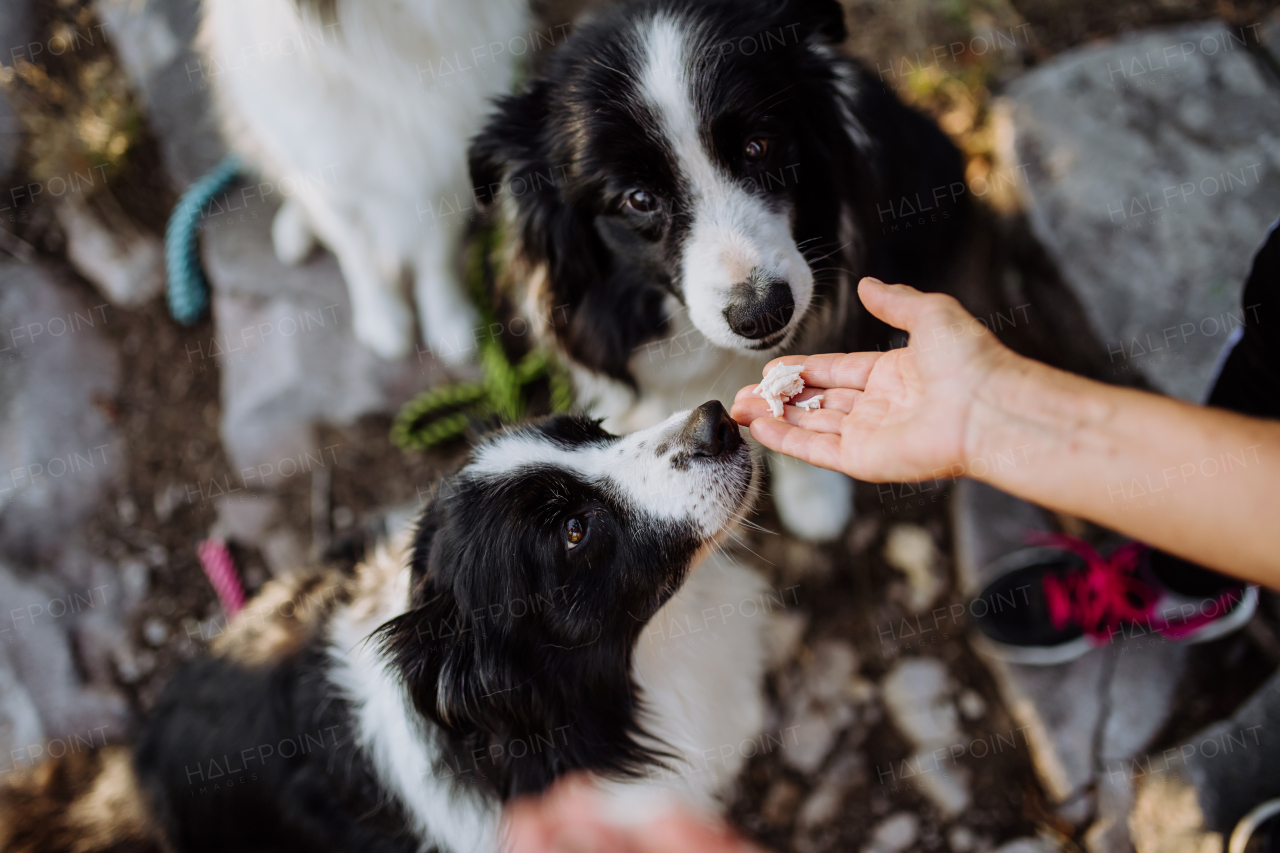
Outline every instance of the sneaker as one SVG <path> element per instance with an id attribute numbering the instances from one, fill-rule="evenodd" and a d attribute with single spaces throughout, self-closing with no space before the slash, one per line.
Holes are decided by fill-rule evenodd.
<path id="1" fill-rule="evenodd" d="M 1253 616 L 1259 604 L 1258 589 L 1160 551 L 1150 550 L 1147 555 L 1145 570 L 1162 593 L 1153 610 L 1154 621 L 1164 625 L 1163 634 L 1168 638 L 1189 643 L 1200 643 L 1215 640 L 1243 627 Z"/>
<path id="2" fill-rule="evenodd" d="M 976 648 L 989 656 L 1016 663 L 1043 665 L 1063 663 L 1082 656 L 1095 647 L 1079 621 L 1055 620 L 1051 596 L 1046 591 L 1064 583 L 1066 579 L 1087 570 L 1087 562 L 1070 551 L 1049 547 L 1031 547 L 1008 555 L 990 566 L 985 572 L 997 576 L 969 605 L 968 614 L 978 628 L 971 639 Z"/>
<path id="3" fill-rule="evenodd" d="M 997 577 L 970 604 L 969 611 L 977 626 L 973 645 L 986 655 L 1011 662 L 1032 665 L 1054 665 L 1068 662 L 1116 639 L 1157 633 L 1172 641 L 1206 642 L 1244 626 L 1257 608 L 1257 588 L 1230 581 L 1213 597 L 1186 595 L 1164 587 L 1149 565 L 1150 549 L 1139 543 L 1127 543 L 1104 558 L 1088 544 L 1074 537 L 1036 532 L 1032 539 L 1041 545 L 1010 554 L 986 570 Z"/>
<path id="4" fill-rule="evenodd" d="M 1274 799 L 1263 803 L 1253 809 L 1241 819 L 1231 834 L 1228 847 L 1228 853 L 1280 853 L 1280 799 Z"/>

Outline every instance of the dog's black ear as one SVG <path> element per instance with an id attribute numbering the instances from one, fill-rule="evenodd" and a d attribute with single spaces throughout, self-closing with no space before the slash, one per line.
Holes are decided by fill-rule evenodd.
<path id="1" fill-rule="evenodd" d="M 546 265 L 548 287 L 539 306 L 561 344 L 576 361 L 631 385 L 628 361 L 635 347 L 663 321 L 651 291 L 630 281 L 611 282 L 612 256 L 596 226 L 589 187 L 571 173 L 572 142 L 565 137 L 567 122 L 556 120 L 551 105 L 550 82 L 538 79 L 523 93 L 500 100 L 486 127 L 472 142 L 470 157 L 471 175 L 481 207 L 491 206 L 503 195 L 515 209 L 518 250 L 527 266 Z"/>
<path id="2" fill-rule="evenodd" d="M 843 7 L 839 0 L 787 0 L 776 16 L 780 26 L 785 27 L 792 24 L 799 24 L 801 31 L 833 45 L 840 45 L 846 40 L 848 32 L 846 27 Z"/>
<path id="3" fill-rule="evenodd" d="M 514 174 L 536 166 L 542 160 L 541 147 L 548 109 L 548 94 L 545 82 L 537 81 L 524 92 L 498 99 L 493 113 L 482 130 L 472 139 L 469 152 L 469 171 L 477 200 L 483 208 L 492 205 Z"/>

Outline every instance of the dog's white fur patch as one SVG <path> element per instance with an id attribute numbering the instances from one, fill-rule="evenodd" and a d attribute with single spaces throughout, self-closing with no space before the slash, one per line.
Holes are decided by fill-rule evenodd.
<path id="1" fill-rule="evenodd" d="M 692 322 L 707 339 L 720 347 L 744 347 L 754 343 L 732 331 L 724 316 L 732 286 L 746 282 L 751 275 L 788 282 L 796 309 L 787 334 L 778 340 L 773 349 L 782 348 L 792 338 L 813 297 L 813 274 L 794 241 L 789 212 L 771 209 L 761 198 L 751 194 L 728 172 L 716 164 L 704 145 L 696 103 L 699 89 L 698 75 L 707 73 L 711 52 L 699 45 L 698 30 L 687 21 L 662 13 L 655 15 L 641 33 L 642 57 L 638 92 L 657 117 L 664 136 L 674 154 L 676 167 L 690 194 L 691 227 L 683 249 L 682 289 Z"/>
<path id="2" fill-rule="evenodd" d="M 562 468 L 625 499 L 635 509 L 653 519 L 695 522 L 704 536 L 715 536 L 733 517 L 743 491 L 730 492 L 724 482 L 724 468 L 689 465 L 682 470 L 672 467 L 672 457 L 687 450 L 676 437 L 690 413 L 686 410 L 672 415 L 661 422 L 610 444 L 571 449 L 559 447 L 534 434 L 508 437 L 479 449 L 467 471 L 478 476 L 503 477 L 522 467 L 545 465 Z M 750 483 L 750 473 L 744 472 L 742 482 L 731 484 L 745 489 Z"/>
<path id="3" fill-rule="evenodd" d="M 359 745 L 367 754 L 385 788 L 395 794 L 412 819 L 424 851 L 435 845 L 455 853 L 490 853 L 498 848 L 497 804 L 479 798 L 458 796 L 448 780 L 435 774 L 434 764 L 438 751 L 428 729 L 430 724 L 415 711 L 405 686 L 369 638 L 379 626 L 406 611 L 409 598 L 409 532 L 405 530 L 391 547 L 381 547 L 362 569 L 363 588 L 353 603 L 339 610 L 330 624 L 330 655 L 332 664 L 327 675 L 352 706 Z"/>
<path id="4" fill-rule="evenodd" d="M 413 315 L 401 285 L 406 272 L 412 281 L 421 329 L 434 354 L 451 361 L 466 360 L 474 350 L 475 312 L 463 293 L 458 245 L 474 204 L 468 175 L 467 146 L 488 111 L 490 97 L 508 92 L 514 76 L 510 39 L 527 34 L 531 18 L 527 0 L 336 0 L 336 23 L 304 13 L 298 0 L 203 0 L 203 73 L 214 90 L 228 144 L 259 172 L 277 199 L 289 195 L 274 234 L 278 256 L 287 263 L 303 259 L 314 235 L 336 254 L 351 296 L 353 329 L 360 341 L 385 359 L 401 358 L 413 349 Z"/>

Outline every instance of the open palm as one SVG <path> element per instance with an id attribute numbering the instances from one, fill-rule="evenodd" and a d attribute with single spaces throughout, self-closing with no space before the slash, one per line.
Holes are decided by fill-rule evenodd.
<path id="1" fill-rule="evenodd" d="M 806 389 L 793 403 L 823 393 L 822 409 L 810 411 L 787 405 L 781 419 L 771 417 L 767 406 L 750 385 L 738 392 L 732 411 L 734 418 L 751 429 L 753 437 L 768 448 L 869 482 L 910 481 L 964 474 L 969 464 L 967 430 L 973 406 L 980 397 L 983 381 L 995 366 L 1013 355 L 950 296 L 923 293 L 904 285 L 887 285 L 869 277 L 859 284 L 859 297 L 873 315 L 910 334 L 908 347 L 891 351 L 785 357 L 770 363 L 802 364 Z"/>

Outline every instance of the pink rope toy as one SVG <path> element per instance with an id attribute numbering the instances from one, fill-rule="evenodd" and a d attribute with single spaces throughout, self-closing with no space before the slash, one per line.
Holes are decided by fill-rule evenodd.
<path id="1" fill-rule="evenodd" d="M 197 552 L 202 568 L 215 590 L 227 617 L 232 617 L 244 606 L 245 596 L 230 552 L 225 542 L 211 538 L 203 541 L 199 544 Z"/>

